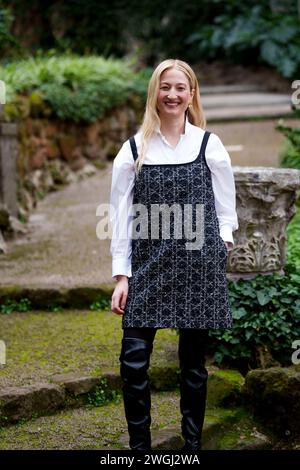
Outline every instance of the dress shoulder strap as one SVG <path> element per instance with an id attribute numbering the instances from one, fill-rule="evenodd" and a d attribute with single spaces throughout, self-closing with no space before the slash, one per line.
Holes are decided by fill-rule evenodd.
<path id="1" fill-rule="evenodd" d="M 205 152 L 209 136 L 210 136 L 211 132 L 207 131 L 205 131 L 202 142 L 200 150 L 200 154 L 205 156 Z M 138 157 L 137 147 L 136 145 L 135 138 L 132 136 L 129 140 L 134 161 L 136 161 Z"/>
<path id="2" fill-rule="evenodd" d="M 209 136 L 210 136 L 211 132 L 207 131 L 205 131 L 202 142 L 200 150 L 200 154 L 203 155 L 205 155 L 205 152 Z"/>
<path id="3" fill-rule="evenodd" d="M 132 154 L 135 162 L 137 160 L 138 156 L 137 148 L 135 140 L 133 136 L 129 139 L 129 140 L 131 148 Z"/>

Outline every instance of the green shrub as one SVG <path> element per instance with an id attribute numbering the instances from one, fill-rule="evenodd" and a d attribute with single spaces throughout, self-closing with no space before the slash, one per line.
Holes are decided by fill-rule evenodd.
<path id="1" fill-rule="evenodd" d="M 194 64 L 209 59 L 229 60 L 249 64 L 257 64 L 263 62 L 275 67 L 287 77 L 291 77 L 299 68 L 299 25 L 296 0 L 259 0 L 248 0 L 244 2 L 237 0 L 190 0 L 186 2 L 179 0 L 171 0 L 164 2 L 157 0 L 108 1 L 104 0 L 72 0 L 56 2 L 42 2 L 38 0 L 6 0 L 4 3 L 15 17 L 15 33 L 28 52 L 35 54 L 37 49 L 47 50 L 55 47 L 60 52 L 71 51 L 82 55 L 95 54 L 107 57 L 121 57 L 138 53 L 141 64 L 154 65 L 161 60 L 168 57 L 177 57 Z M 36 27 L 32 27 L 32 16 Z"/>
<path id="2" fill-rule="evenodd" d="M 280 166 L 286 168 L 292 168 L 300 170 L 300 125 L 297 127 L 292 127 L 284 125 L 284 120 L 282 119 L 278 121 L 278 123 L 275 128 L 286 137 L 284 147 L 280 154 Z M 287 248 L 287 261 L 292 264 L 294 264 L 300 268 L 300 236 L 299 238 L 300 230 L 300 190 L 298 190 L 298 194 L 296 200 L 296 206 L 297 210 L 295 215 L 287 227 L 287 235 L 288 239 Z M 300 118 L 300 109 L 294 109 L 294 114 L 295 118 Z"/>
<path id="3" fill-rule="evenodd" d="M 282 365 L 291 365 L 291 357 L 293 352 L 292 345 L 293 341 L 300 338 L 300 273 L 295 266 L 288 264 L 285 267 L 286 275 L 282 276 L 277 274 L 265 276 L 259 275 L 250 280 L 228 281 L 229 292 L 234 322 L 232 329 L 220 330 L 212 330 L 210 334 L 212 341 L 210 345 L 210 351 L 215 353 L 215 360 L 219 363 L 234 365 L 244 372 L 250 368 L 258 367 L 257 358 L 257 349 L 265 346 L 274 359 L 278 360 Z"/>
<path id="4" fill-rule="evenodd" d="M 107 59 L 97 56 L 80 57 L 73 54 L 67 54 L 58 57 L 54 55 L 56 51 L 50 51 L 47 56 L 37 56 L 10 63 L 0 69 L 0 74 L 6 84 L 7 100 L 4 110 L 8 113 L 13 102 L 17 102 L 18 95 L 34 97 L 40 96 L 42 101 L 47 105 L 45 112 L 49 115 L 49 106 L 52 111 L 53 116 L 63 119 L 69 119 L 76 122 L 93 122 L 102 117 L 107 110 L 125 103 L 137 94 L 144 100 L 146 96 L 147 85 L 145 74 L 138 74 L 133 71 L 129 62 L 119 60 Z M 42 112 L 43 108 L 39 106 Z"/>
<path id="5" fill-rule="evenodd" d="M 269 2 L 262 2 L 258 5 L 249 5 L 244 2 L 237 2 L 233 1 L 224 6 L 224 13 L 215 16 L 212 22 L 199 25 L 199 30 L 189 35 L 186 41 L 189 45 L 196 49 L 199 55 L 213 59 L 220 57 L 228 59 L 232 62 L 248 64 L 253 63 L 264 63 L 277 69 L 284 77 L 289 78 L 293 77 L 297 78 L 300 71 L 300 21 L 295 10 L 296 4 L 285 12 L 272 11 L 269 6 Z"/>
<path id="6" fill-rule="evenodd" d="M 296 213 L 292 220 L 289 224 L 287 228 L 287 262 L 296 266 L 297 266 L 300 271 L 300 235 L 299 237 L 300 231 L 300 189 L 298 195 L 298 204 L 297 208 Z M 300 291 L 299 294 L 300 296 Z"/>

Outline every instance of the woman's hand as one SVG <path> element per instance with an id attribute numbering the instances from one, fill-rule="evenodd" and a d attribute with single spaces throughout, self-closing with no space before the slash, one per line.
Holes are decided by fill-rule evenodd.
<path id="1" fill-rule="evenodd" d="M 123 315 L 126 304 L 128 292 L 128 277 L 124 275 L 119 275 L 115 277 L 117 278 L 117 284 L 114 290 L 112 297 L 111 306 L 111 310 L 115 313 L 119 315 Z"/>

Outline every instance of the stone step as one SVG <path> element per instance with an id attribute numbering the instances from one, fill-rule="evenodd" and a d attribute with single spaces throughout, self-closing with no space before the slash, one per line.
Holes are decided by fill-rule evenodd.
<path id="1" fill-rule="evenodd" d="M 237 121 L 245 121 L 253 119 L 262 119 L 281 118 L 291 118 L 293 115 L 293 113 L 290 106 L 282 104 L 282 105 L 267 106 L 257 107 L 259 106 L 247 107 L 237 107 L 214 109 L 206 109 L 204 106 L 204 111 L 207 123 Z"/>
<path id="2" fill-rule="evenodd" d="M 24 420 L 17 426 L 6 426 L 1 429 L 0 450 L 101 450 L 118 450 L 122 456 L 122 450 L 128 449 L 128 436 L 123 404 L 120 399 L 105 406 L 63 410 L 51 416 L 41 416 L 29 421 Z M 273 444 L 270 436 L 257 425 L 246 411 L 236 406 L 227 408 L 207 406 L 203 435 L 203 448 L 209 450 L 218 449 L 222 450 L 233 449 L 263 449 L 268 448 Z M 181 448 L 183 443 L 180 430 L 180 424 L 181 416 L 179 406 L 179 391 L 159 392 L 152 393 L 152 406 L 151 410 L 152 420 L 151 430 L 154 450 L 176 450 Z"/>
<path id="3" fill-rule="evenodd" d="M 213 94 L 204 96 L 202 100 L 203 106 L 207 109 L 237 108 L 240 107 L 249 107 L 251 108 L 256 106 L 262 108 L 266 106 L 271 107 L 275 107 L 279 105 L 287 105 L 291 106 L 291 95 L 288 95 L 276 93 L 251 93 L 243 94 L 229 93 L 224 94 Z"/>
<path id="4" fill-rule="evenodd" d="M 212 410 L 208 408 L 207 411 L 202 434 L 202 450 L 223 450 L 224 448 L 229 450 L 266 450 L 272 448 L 272 441 L 270 437 L 256 429 L 247 430 L 247 437 L 242 430 L 243 426 L 238 416 L 238 409 L 236 419 L 232 415 L 229 419 L 221 408 Z M 180 425 L 171 425 L 164 428 L 152 431 L 151 435 L 152 439 L 152 450 L 179 450 L 183 447 L 184 441 L 181 432 Z M 121 437 L 119 441 L 124 450 L 129 450 L 128 437 L 128 433 L 124 433 Z"/>
<path id="5" fill-rule="evenodd" d="M 266 88 L 262 85 L 260 86 L 256 84 L 245 84 L 247 85 L 239 84 L 234 84 L 230 85 L 211 85 L 213 86 L 205 85 L 201 85 L 200 90 L 201 95 L 209 95 L 216 94 L 221 95 L 219 94 L 236 93 L 234 94 L 241 93 L 253 93 L 262 92 L 267 93 Z"/>
<path id="6" fill-rule="evenodd" d="M 222 94 L 214 93 L 202 96 L 202 103 L 205 115 L 208 122 L 221 121 L 276 118 L 289 117 L 293 115 L 291 99 L 291 95 L 275 93 L 250 92 L 248 93 L 235 93 L 230 92 Z"/>
<path id="7" fill-rule="evenodd" d="M 101 393 L 102 396 L 113 397 L 115 392 L 121 394 L 122 383 L 119 372 L 111 371 L 98 377 L 92 376 L 81 376 L 77 374 L 65 374 L 53 375 L 50 381 L 19 387 L 4 387 L 0 392 L 0 425 L 15 424 L 24 419 L 30 419 L 36 415 L 41 416 L 58 412 L 62 409 L 80 407 L 96 399 L 97 393 Z M 215 368 L 209 370 L 208 388 L 209 394 L 209 404 L 214 405 L 236 403 L 240 400 L 242 386 L 244 379 L 237 371 L 222 371 Z M 178 368 L 174 366 L 164 367 L 150 367 L 149 372 L 151 390 L 158 391 L 177 389 L 179 384 Z"/>
<path id="8" fill-rule="evenodd" d="M 39 284 L 15 285 L 0 285 L 0 306 L 11 300 L 17 302 L 23 299 L 29 299 L 31 309 L 48 309 L 55 305 L 64 308 L 88 308 L 92 303 L 104 299 L 110 301 L 115 285 L 114 283 L 108 284 L 72 285 L 54 285 L 41 283 Z"/>
<path id="9" fill-rule="evenodd" d="M 1 437 L 0 442 L 0 450 L 32 449 L 53 450 L 122 450 L 128 449 L 128 438 L 127 427 L 121 395 L 114 397 L 114 401 L 102 406 L 94 405 L 60 409 L 50 415 L 40 416 L 36 413 L 34 417 L 30 420 L 24 416 L 18 422 L 18 426 L 10 425 L 0 426 Z M 240 384 L 240 377 L 232 371 L 220 370 L 209 376 L 208 397 L 203 434 L 203 450 L 250 450 L 279 449 L 283 448 L 287 450 L 299 449 L 299 441 L 276 438 L 268 427 L 263 428 L 253 417 L 253 413 L 248 411 L 243 407 L 244 403 L 237 401 L 236 392 L 236 384 Z M 153 450 L 180 450 L 183 444 L 180 427 L 181 417 L 179 404 L 180 400 L 180 394 L 178 389 L 172 391 L 162 392 L 152 391 L 151 398 L 152 405 L 151 410 L 152 421 L 151 430 L 153 446 Z M 79 394 L 87 391 L 95 382 L 95 378 L 82 378 L 75 383 L 70 377 L 59 376 L 55 378 L 57 384 L 62 384 Z M 45 393 L 43 399 L 48 403 L 55 399 L 53 391 L 58 389 L 52 385 L 52 394 L 50 401 Z M 111 379 L 116 380 L 116 376 Z"/>

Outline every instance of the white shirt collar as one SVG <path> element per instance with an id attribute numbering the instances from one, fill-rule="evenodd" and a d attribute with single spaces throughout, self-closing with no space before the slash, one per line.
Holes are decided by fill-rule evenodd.
<path id="1" fill-rule="evenodd" d="M 192 125 L 189 121 L 187 116 L 186 115 L 185 122 L 185 127 L 184 132 L 185 133 L 181 134 L 181 137 L 187 134 L 191 131 L 192 127 Z M 164 137 L 164 135 L 162 134 L 160 129 L 158 125 L 156 128 L 156 132 L 162 136 L 160 137 Z"/>

